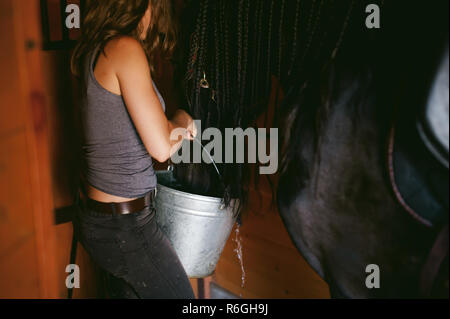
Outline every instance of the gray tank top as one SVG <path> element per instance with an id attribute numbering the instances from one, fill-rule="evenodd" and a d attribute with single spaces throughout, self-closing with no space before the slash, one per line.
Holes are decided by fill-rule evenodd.
<path id="1" fill-rule="evenodd" d="M 132 121 L 122 96 L 110 92 L 101 86 L 94 76 L 94 63 L 97 55 L 98 49 L 86 58 L 85 63 L 84 81 L 85 85 L 81 109 L 81 117 L 84 135 L 84 140 L 82 148 L 86 166 L 84 177 L 87 183 L 101 191 L 111 195 L 127 198 L 142 197 L 155 188 L 157 182 L 152 160 L 141 139 Z M 153 84 L 161 104 L 165 112 L 165 103 L 154 82 Z"/>

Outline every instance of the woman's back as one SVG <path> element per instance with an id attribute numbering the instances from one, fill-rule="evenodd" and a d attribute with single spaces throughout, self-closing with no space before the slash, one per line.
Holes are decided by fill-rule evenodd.
<path id="1" fill-rule="evenodd" d="M 86 56 L 84 63 L 84 88 L 81 112 L 84 136 L 83 153 L 86 164 L 86 169 L 84 173 L 84 177 L 88 185 L 108 194 L 125 198 L 139 198 L 156 188 L 156 178 L 151 157 L 143 143 L 130 116 L 125 103 L 123 97 L 102 86 L 97 79 L 94 71 L 99 51 L 98 48 Z M 164 101 L 153 82 L 154 88 L 162 106 L 165 110 Z M 106 60 L 102 54 L 102 62 Z"/>

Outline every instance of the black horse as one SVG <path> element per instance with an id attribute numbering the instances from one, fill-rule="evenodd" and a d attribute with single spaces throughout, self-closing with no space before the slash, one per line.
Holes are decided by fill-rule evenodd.
<path id="1" fill-rule="evenodd" d="M 379 36 L 354 36 L 335 59 L 315 74 L 297 76 L 284 104 L 287 127 L 283 169 L 278 186 L 278 205 L 285 224 L 296 246 L 310 264 L 330 286 L 331 296 L 341 298 L 395 298 L 448 297 L 448 94 L 448 3 L 438 3 L 417 7 L 406 5 L 390 12 L 394 16 L 385 18 Z M 439 125 L 439 117 L 443 118 L 444 127 Z"/>

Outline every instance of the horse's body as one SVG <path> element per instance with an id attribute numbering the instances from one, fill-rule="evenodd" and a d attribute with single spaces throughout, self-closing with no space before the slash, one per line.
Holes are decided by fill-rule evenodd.
<path id="1" fill-rule="evenodd" d="M 413 149 L 407 156 L 420 167 L 435 165 L 427 156 L 418 158 L 421 153 L 413 151 L 423 149 L 422 141 L 411 136 L 410 142 L 405 132 L 414 131 L 415 125 L 426 100 L 434 70 L 436 53 L 441 44 L 428 47 L 424 44 L 429 52 L 425 54 L 412 51 L 416 46 L 400 48 L 413 56 L 406 56 L 401 61 L 401 54 L 386 55 L 386 63 L 372 55 L 357 56 L 348 51 L 342 54 L 343 58 L 335 64 L 322 80 L 313 82 L 301 93 L 290 92 L 290 97 L 285 103 L 293 105 L 290 116 L 293 123 L 290 127 L 291 138 L 288 147 L 287 164 L 280 178 L 278 192 L 278 205 L 285 224 L 296 246 L 309 263 L 328 283 L 333 297 L 364 298 L 379 298 L 424 297 L 419 287 L 422 279 L 433 281 L 431 296 L 448 296 L 448 256 L 444 263 L 437 265 L 441 272 L 435 275 L 424 273 L 424 268 L 442 225 L 448 222 L 448 168 L 437 168 L 437 187 L 447 188 L 447 202 L 437 200 L 432 189 L 424 195 L 423 202 L 441 204 L 440 211 L 445 213 L 436 224 L 425 225 L 411 215 L 396 195 L 389 165 L 389 144 L 395 141 L 396 147 Z M 372 273 L 365 273 L 368 265 L 378 265 L 380 272 L 380 288 L 370 289 L 366 284 L 366 278 Z M 392 140 L 393 127 L 403 133 L 403 139 Z M 428 190 L 432 185 L 426 181 L 415 187 Z M 309 104 L 322 103 L 319 111 Z M 408 160 L 397 165 L 412 165 Z M 423 220 L 427 221 L 427 213 L 425 208 Z M 386 49 L 396 49 L 386 44 Z M 447 83 L 447 104 L 448 110 L 448 81 Z M 448 250 L 448 232 L 447 228 L 447 254 Z M 379 62 L 371 62 L 372 57 Z"/>
<path id="2" fill-rule="evenodd" d="M 442 266 L 428 257 L 442 225 L 448 222 L 448 196 L 435 189 L 448 189 L 448 168 L 442 170 L 417 136 L 416 125 L 419 113 L 423 111 L 438 60 L 442 57 L 442 38 L 448 40 L 448 0 L 415 2 L 395 0 L 289 1 L 201 1 L 191 2 L 199 5 L 197 14 L 187 13 L 188 21 L 197 16 L 196 30 L 188 31 L 190 53 L 187 57 L 187 93 L 191 113 L 210 127 L 248 127 L 260 114 L 260 101 L 266 97 L 271 75 L 276 75 L 287 93 L 282 112 L 276 112 L 278 119 L 287 119 L 284 152 L 284 168 L 280 175 L 277 200 L 285 224 L 295 244 L 314 269 L 329 283 L 333 295 L 344 297 L 421 297 L 420 283 L 423 278 L 440 283 L 448 281 L 448 271 L 443 273 L 444 278 L 429 273 L 428 260 L 435 266 Z M 176 178 L 196 194 L 223 194 L 214 169 L 201 164 L 178 165 Z M 225 198 L 238 197 L 244 202 L 249 173 L 245 165 L 221 165 Z M 366 29 L 366 6 L 375 3 L 381 6 L 381 30 Z M 375 264 L 380 268 L 380 289 L 369 289 L 366 285 L 366 267 Z M 422 221 L 401 200 L 399 193 L 404 191 L 423 215 Z M 201 89 L 200 82 L 205 75 L 214 91 Z M 417 201 L 412 198 L 418 189 L 424 189 Z M 405 173 L 405 169 L 417 171 L 418 175 Z M 410 131 L 415 138 L 407 139 Z M 390 167 L 395 162 L 395 172 Z"/>
<path id="3" fill-rule="evenodd" d="M 387 174 L 387 156 L 386 145 L 388 138 L 390 119 L 381 116 L 382 111 L 373 103 L 364 104 L 355 123 L 353 116 L 354 112 L 353 106 L 343 99 L 330 110 L 326 123 L 319 133 L 323 139 L 317 153 L 312 151 L 313 145 L 305 139 L 298 151 L 303 155 L 302 168 L 291 166 L 280 178 L 278 194 L 279 208 L 289 232 L 299 250 L 312 266 L 330 285 L 333 296 L 358 297 L 418 297 L 418 283 L 424 262 L 436 235 L 434 231 L 420 224 L 407 213 L 397 202 L 390 186 Z M 379 265 L 381 273 L 381 289 L 369 290 L 366 286 L 366 267 L 372 264 Z M 302 176 L 301 170 L 305 170 L 310 174 Z"/>

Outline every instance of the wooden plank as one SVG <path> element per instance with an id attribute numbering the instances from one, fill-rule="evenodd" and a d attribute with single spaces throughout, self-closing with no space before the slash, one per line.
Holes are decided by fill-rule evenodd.
<path id="1" fill-rule="evenodd" d="M 27 137 L 24 131 L 11 136 L 0 138 L 0 149 L 8 151 L 0 153 L 0 261 L 5 258 L 9 258 L 9 254 L 14 248 L 16 244 L 31 236 L 34 236 L 34 230 L 32 196 L 25 186 L 30 185 L 31 180 L 29 166 L 29 161 L 27 155 Z M 21 274 L 15 273 L 6 275 L 18 276 Z M 27 263 L 34 263 L 34 260 L 28 260 Z"/>
<path id="2" fill-rule="evenodd" d="M 41 37 L 39 1 L 22 1 L 13 1 L 14 25 L 15 35 L 17 39 L 15 49 L 19 62 L 17 66 L 20 76 L 21 88 L 23 93 L 15 98 L 20 101 L 25 109 L 26 117 L 25 121 L 27 136 L 29 162 L 31 177 L 29 187 L 31 194 L 32 209 L 35 232 L 35 237 L 37 256 L 37 267 L 39 274 L 39 285 L 40 291 L 39 298 L 57 298 L 57 279 L 55 275 L 56 259 L 55 250 L 56 246 L 53 226 L 53 206 L 51 190 L 47 123 L 46 102 L 43 90 L 43 79 L 41 69 L 42 62 L 40 49 L 42 41 Z"/>
<path id="3" fill-rule="evenodd" d="M 15 299 L 28 298 L 36 298 L 40 295 L 39 282 L 40 282 L 39 273 L 35 263 L 26 261 L 37 260 L 36 242 L 33 237 L 30 237 L 21 244 L 16 247 L 7 258 L 0 259 L 0 274 L 2 274 L 0 288 L 0 299 L 9 298 Z"/>
<path id="4" fill-rule="evenodd" d="M 0 137 L 12 132 L 15 133 L 19 130 L 24 129 L 25 115 L 25 110 L 21 106 L 16 98 L 22 94 L 21 90 L 19 73 L 17 72 L 18 58 L 14 49 L 16 45 L 15 33 L 11 31 L 14 21 L 14 15 L 12 1 L 0 1 L 0 29 L 6 31 L 2 33 L 2 47 L 0 50 L 0 69 L 3 73 L 0 77 Z"/>

